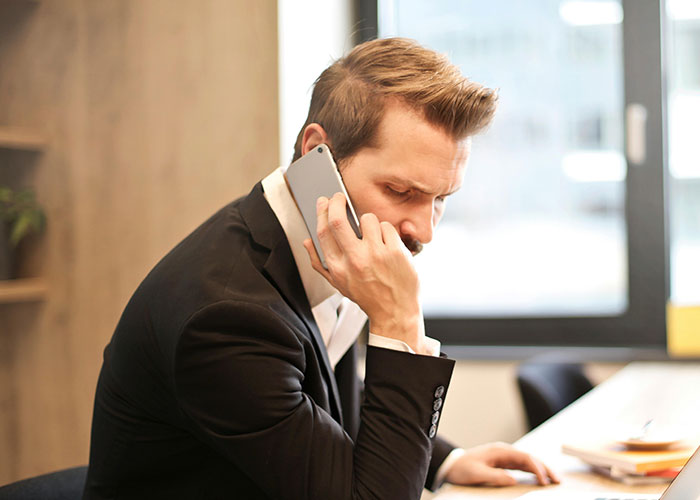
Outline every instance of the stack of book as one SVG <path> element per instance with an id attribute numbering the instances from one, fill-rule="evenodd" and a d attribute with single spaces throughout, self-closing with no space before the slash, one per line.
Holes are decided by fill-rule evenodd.
<path id="1" fill-rule="evenodd" d="M 617 481 L 632 485 L 660 482 L 670 482 L 695 451 L 695 447 L 680 445 L 668 449 L 656 450 L 633 450 L 618 442 L 603 442 L 601 443 L 571 444 L 564 444 L 562 448 L 563 453 L 577 457 L 592 466 L 595 471 Z"/>

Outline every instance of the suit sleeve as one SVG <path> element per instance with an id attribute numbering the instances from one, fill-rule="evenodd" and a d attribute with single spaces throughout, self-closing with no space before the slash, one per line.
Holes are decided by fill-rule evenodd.
<path id="1" fill-rule="evenodd" d="M 306 363 L 311 359 L 303 337 L 279 316 L 263 307 L 247 303 L 227 301 L 206 307 L 190 318 L 181 333 L 173 368 L 174 385 L 181 411 L 193 433 L 232 462 L 272 498 L 286 499 L 315 498 L 352 499 L 385 498 L 419 499 L 428 472 L 433 440 L 429 437 L 436 387 L 447 389 L 455 361 L 368 347 L 366 364 L 365 395 L 357 439 L 354 443 L 338 423 L 304 391 Z"/>
<path id="2" fill-rule="evenodd" d="M 425 487 L 433 491 L 434 491 L 442 485 L 439 484 L 435 484 L 435 477 L 440 467 L 448 456 L 456 447 L 452 444 L 439 436 L 435 436 L 430 465 L 428 471 L 425 484 Z"/>
<path id="3" fill-rule="evenodd" d="M 352 408 L 359 408 L 359 402 L 364 394 L 364 381 L 357 375 L 357 359 L 356 352 L 357 344 L 352 347 L 335 367 L 335 374 L 342 396 L 354 399 L 347 405 L 343 404 L 344 427 L 354 439 L 357 435 L 357 429 L 350 424 L 357 419 L 351 414 L 345 412 Z M 430 490 L 434 491 L 442 485 L 435 483 L 437 473 L 450 453 L 457 447 L 437 434 L 434 440 L 430 463 L 424 487 Z M 347 390 L 343 394 L 343 388 L 353 387 L 354 391 Z M 351 425 L 350 430 L 347 425 Z"/>

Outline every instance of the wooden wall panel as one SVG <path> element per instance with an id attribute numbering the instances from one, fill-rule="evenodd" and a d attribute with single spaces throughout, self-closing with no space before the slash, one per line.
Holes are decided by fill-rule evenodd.
<path id="1" fill-rule="evenodd" d="M 203 0 L 47 0 L 36 3 L 19 0 L 1 0 L 0 5 L 0 124 L 35 126 L 46 132 L 49 147 L 41 156 L 0 151 L 0 182 L 35 186 L 49 216 L 48 232 L 24 248 L 21 268 L 24 275 L 44 275 L 50 280 L 51 292 L 46 303 L 0 306 L 0 483 L 64 467 L 87 462 L 93 395 L 103 349 L 130 294 L 159 258 L 216 209 L 252 188 L 252 184 L 276 166 L 278 147 L 277 86 L 277 7 L 275 1 Z"/>

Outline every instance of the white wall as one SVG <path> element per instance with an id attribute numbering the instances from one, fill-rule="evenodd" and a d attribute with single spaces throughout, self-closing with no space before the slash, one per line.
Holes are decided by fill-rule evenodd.
<path id="1" fill-rule="evenodd" d="M 280 131 L 280 164 L 288 164 L 291 160 L 296 137 L 306 118 L 313 83 L 323 70 L 333 61 L 352 48 L 352 9 L 351 2 L 347 0 L 278 0 L 278 14 Z"/>

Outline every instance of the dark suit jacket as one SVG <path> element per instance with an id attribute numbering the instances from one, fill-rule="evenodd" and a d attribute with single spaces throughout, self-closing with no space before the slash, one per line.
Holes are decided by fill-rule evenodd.
<path id="1" fill-rule="evenodd" d="M 248 196 L 229 204 L 198 228 L 158 263 L 132 296 L 106 349 L 95 399 L 88 478 L 84 498 L 253 499 L 416 499 L 452 447 L 428 436 L 439 386 L 448 387 L 454 361 L 370 347 L 367 352 L 364 400 L 360 411 L 360 383 L 355 373 L 355 348 L 351 349 L 332 372 L 285 235 L 258 184 Z"/>

